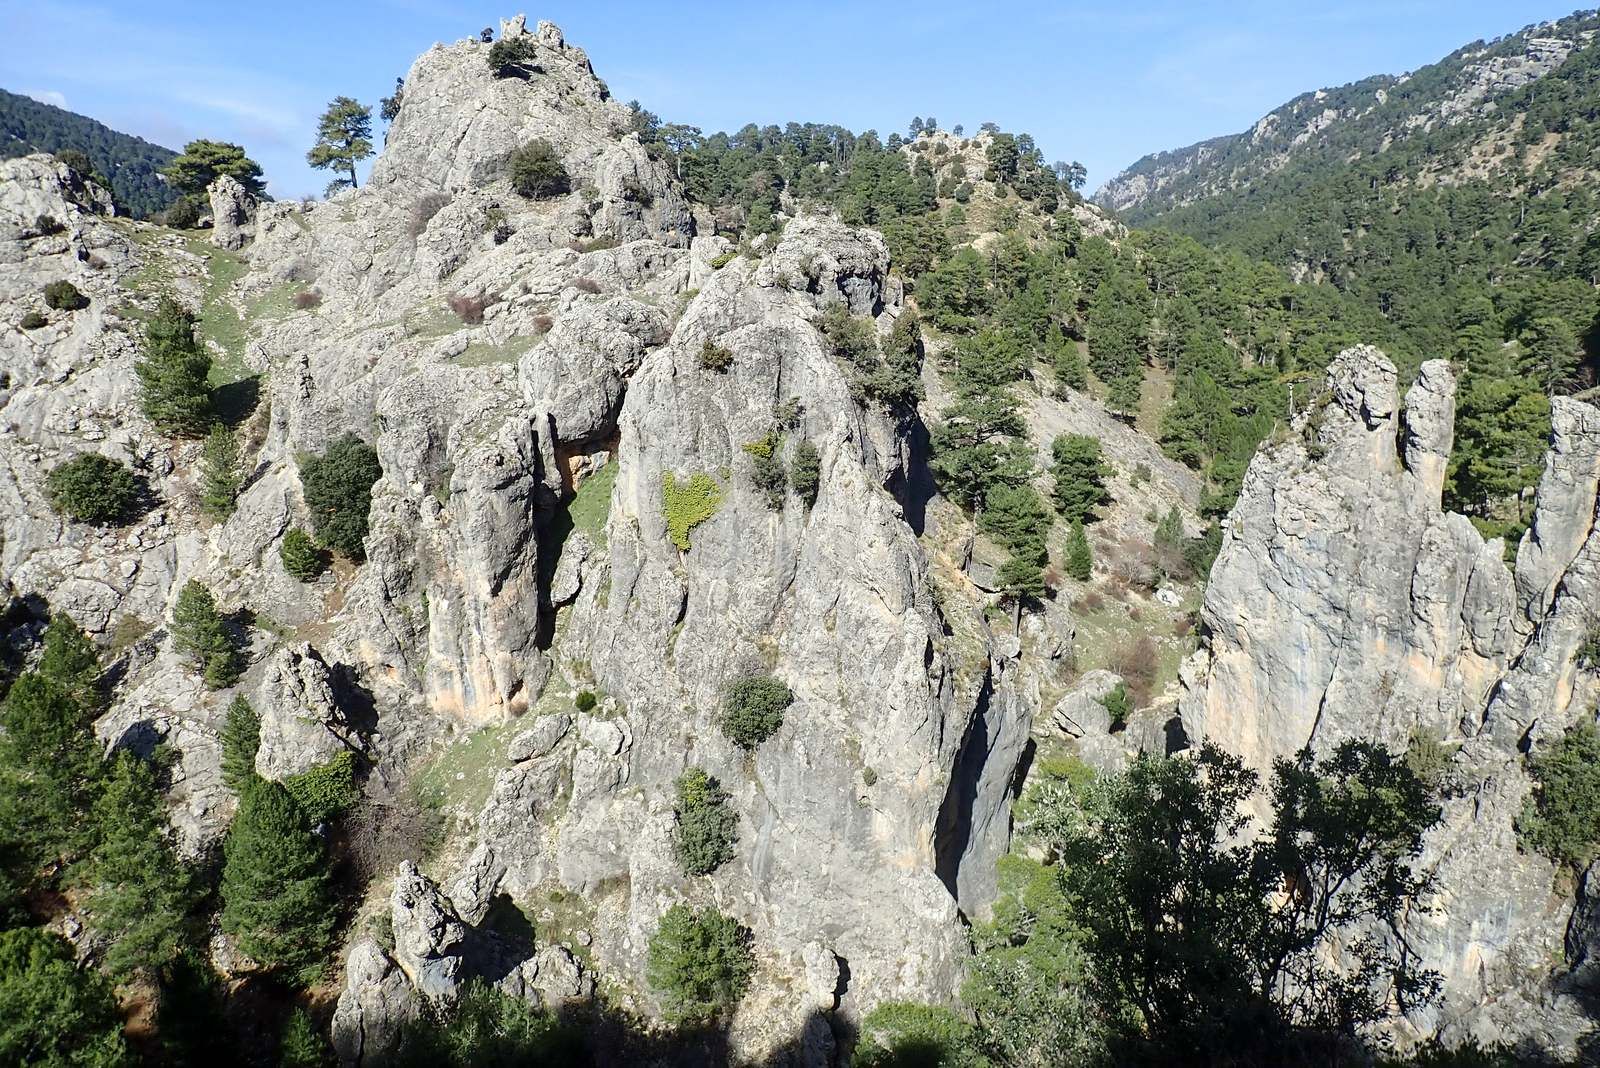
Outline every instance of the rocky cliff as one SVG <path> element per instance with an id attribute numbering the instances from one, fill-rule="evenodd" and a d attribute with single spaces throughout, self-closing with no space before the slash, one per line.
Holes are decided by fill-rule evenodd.
<path id="1" fill-rule="evenodd" d="M 1600 458 L 1600 411 L 1585 403 L 1556 398 L 1553 435 L 1531 528 L 1508 567 L 1502 542 L 1484 540 L 1464 517 L 1440 510 L 1441 485 L 1451 445 L 1455 382 L 1446 362 L 1427 362 L 1402 399 L 1394 366 L 1374 348 L 1343 352 L 1329 368 L 1326 392 L 1296 419 L 1292 434 L 1257 454 L 1229 520 L 1202 608 L 1206 639 L 1185 667 L 1181 716 L 1189 741 L 1213 741 L 1262 768 L 1305 745 L 1321 750 L 1351 737 L 1378 739 L 1396 750 L 1432 742 L 1451 754 L 1443 775 L 1444 815 L 1429 837 L 1420 866 L 1435 876 L 1435 889 L 1394 933 L 1445 980 L 1441 1000 L 1407 1020 L 1413 1036 L 1476 1037 L 1488 1043 L 1525 1040 L 1569 1054 L 1584 1024 L 1572 976 L 1594 921 L 1549 859 L 1519 849 L 1514 824 L 1531 789 L 1525 758 L 1579 721 L 1593 721 L 1600 682 L 1574 658 L 1600 603 L 1600 540 L 1595 527 Z"/>
<path id="2" fill-rule="evenodd" d="M 925 431 L 915 417 L 860 402 L 816 324 L 836 304 L 886 332 L 904 309 L 882 237 L 819 218 L 793 218 L 779 239 L 738 256 L 722 238 L 699 237 L 677 181 L 629 132 L 629 115 L 555 26 L 515 19 L 500 34 L 532 45 L 527 77 L 495 77 L 477 40 L 432 48 L 408 72 L 404 103 L 368 185 L 322 204 L 256 203 L 227 180 L 211 188 L 215 247 L 101 219 L 71 174 L 34 158 L 6 165 L 3 295 L 23 308 L 43 281 L 70 276 L 92 299 L 73 320 L 3 337 L 3 565 L 15 590 L 67 611 L 117 650 L 123 684 L 100 729 L 112 741 L 168 742 L 182 754 L 174 796 L 191 850 L 215 841 L 232 806 L 216 771 L 224 694 L 205 692 L 173 655 L 162 625 L 184 580 L 203 576 L 227 611 L 249 610 L 250 667 L 242 684 L 264 717 L 258 771 L 282 779 L 351 750 L 367 770 L 369 794 L 395 793 L 455 736 L 503 739 L 482 771 L 492 782 L 467 833 L 432 864 L 382 872 L 393 947 L 354 935 L 334 1035 L 347 1063 L 373 1063 L 400 1022 L 478 973 L 518 994 L 554 1002 L 584 996 L 604 974 L 627 1005 L 648 1011 L 643 951 L 662 911 L 673 902 L 714 903 L 752 929 L 760 970 L 733 1033 L 752 1053 L 795 1038 L 820 1011 L 857 1015 L 882 999 L 952 1000 L 969 950 L 961 916 L 986 907 L 1034 702 L 1017 682 L 1016 645 L 994 645 L 977 605 L 936 605 L 920 540 Z M 163 439 L 135 413 L 133 322 L 163 292 L 195 302 L 220 366 L 260 398 L 243 429 L 250 471 L 232 516 L 211 524 L 193 508 L 199 446 Z M 298 463 L 349 432 L 373 444 L 381 462 L 364 562 L 302 584 L 276 560 L 284 531 L 308 522 Z M 150 505 L 132 526 L 111 533 L 60 522 L 45 503 L 44 474 L 83 450 L 123 457 L 146 479 Z M 684 877 L 671 853 L 673 781 L 692 763 L 721 779 L 739 815 L 738 857 L 707 880 Z M 716 726 L 726 686 L 750 671 L 776 675 L 795 695 L 779 733 L 750 755 Z M 750 483 L 744 447 L 777 429 L 787 455 L 807 441 L 820 453 L 821 489 L 811 506 L 791 494 L 775 511 Z M 485 925 L 494 900 L 547 901 L 583 901 L 582 923 L 517 957 Z M 535 201 L 512 192 L 508 157 L 531 139 L 548 140 L 571 178 L 568 192 Z M 711 512 L 681 537 L 669 533 L 666 488 L 699 478 L 713 485 Z M 804 1037 L 808 1058 L 826 1057 L 834 1038 L 813 1019 Z M 46 211 L 68 223 L 64 234 L 41 238 L 26 225 Z M 723 371 L 701 366 L 707 343 L 732 354 Z M 601 695 L 594 709 L 572 709 L 577 688 Z"/>

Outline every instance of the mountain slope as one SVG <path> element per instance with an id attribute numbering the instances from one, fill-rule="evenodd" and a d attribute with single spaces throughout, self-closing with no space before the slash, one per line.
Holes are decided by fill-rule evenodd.
<path id="1" fill-rule="evenodd" d="M 10 158 L 38 152 L 55 153 L 71 149 L 86 154 L 99 172 L 109 177 L 118 207 L 142 219 L 168 206 L 176 199 L 158 173 L 176 155 L 173 151 L 131 135 L 121 133 L 97 121 L 40 101 L 0 89 L 0 158 Z"/>
<path id="2" fill-rule="evenodd" d="M 1280 173 L 1331 168 L 1378 156 L 1420 151 L 1430 159 L 1418 170 L 1444 182 L 1494 173 L 1520 163 L 1529 171 L 1551 155 L 1580 171 L 1590 166 L 1584 158 L 1593 142 L 1562 119 L 1574 91 L 1582 94 L 1600 16 L 1581 12 L 1555 23 L 1538 24 L 1492 42 L 1474 41 L 1436 63 L 1402 76 L 1377 75 L 1345 86 L 1305 93 L 1264 116 L 1249 130 L 1146 156 L 1104 184 L 1093 199 L 1137 225 L 1155 221 L 1173 210 L 1211 198 L 1234 194 L 1248 197 L 1263 177 Z M 1537 148 L 1506 160 L 1506 150 L 1521 137 L 1526 141 L 1538 130 Z M 1537 84 L 1550 77 L 1555 86 Z"/>

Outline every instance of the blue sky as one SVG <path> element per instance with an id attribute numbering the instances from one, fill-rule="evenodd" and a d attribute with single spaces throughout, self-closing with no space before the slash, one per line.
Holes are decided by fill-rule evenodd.
<path id="1" fill-rule="evenodd" d="M 1269 0 L 1084 0 L 977 4 L 928 0 L 902 5 L 826 2 L 774 4 L 703 2 L 683 4 L 550 0 L 527 14 L 556 21 L 623 101 L 635 97 L 665 118 L 717 131 L 753 122 L 820 121 L 889 133 L 926 114 L 973 130 L 984 120 L 1033 134 L 1048 158 L 1083 161 L 1093 187 L 1143 154 L 1246 128 L 1263 113 L 1302 91 L 1419 67 L 1478 37 L 1493 37 L 1570 13 L 1572 0 L 1349 0 L 1317 4 Z M 264 166 L 275 196 L 320 192 L 328 177 L 304 164 L 317 116 L 329 97 L 344 93 L 373 104 L 432 42 L 465 37 L 515 11 L 511 5 L 431 0 L 230 3 L 145 0 L 93 4 L 47 0 L 0 0 L 0 87 L 28 93 L 173 148 L 198 135 L 239 142 Z"/>

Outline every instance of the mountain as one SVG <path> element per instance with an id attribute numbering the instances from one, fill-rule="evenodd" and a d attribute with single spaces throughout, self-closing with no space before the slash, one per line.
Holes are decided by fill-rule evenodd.
<path id="1" fill-rule="evenodd" d="M 473 1064 L 1078 1065 L 1478 1064 L 1578 1058 L 1591 1048 L 1600 905 L 1596 591 L 1600 589 L 1600 409 L 1579 398 L 1516 393 L 1523 341 L 1479 346 L 1472 361 L 1389 358 L 1408 338 L 1365 293 L 1160 229 L 1131 230 L 1079 196 L 1024 133 L 914 123 L 909 139 L 802 122 L 704 134 L 619 102 L 559 27 L 518 18 L 417 56 L 368 182 L 319 202 L 261 202 L 226 174 L 209 185 L 210 232 L 107 216 L 103 189 L 48 154 L 0 161 L 0 1011 L 0 1062 L 209 1063 Z M 1494 505 L 1530 515 L 1510 538 L 1444 506 L 1460 452 L 1491 473 Z M 1514 429 L 1483 399 L 1528 407 Z"/>
<path id="2" fill-rule="evenodd" d="M 81 151 L 92 161 L 98 173 L 107 177 L 118 207 L 138 218 L 146 218 L 170 205 L 176 199 L 158 173 L 177 155 L 173 151 L 131 135 L 120 133 L 97 121 L 53 105 L 0 89 L 0 158 L 10 158 L 40 152 L 52 154 L 67 150 Z"/>
<path id="3" fill-rule="evenodd" d="M 1262 117 L 1250 130 L 1143 157 L 1106 182 L 1093 200 L 1137 226 L 1169 217 L 1174 210 L 1206 202 L 1209 215 L 1268 206 L 1285 190 L 1346 166 L 1381 175 L 1387 184 L 1403 179 L 1425 186 L 1545 169 L 1558 179 L 1577 180 L 1594 169 L 1595 38 L 1600 16 L 1582 12 L 1556 22 L 1535 25 L 1494 41 L 1468 44 L 1436 63 L 1402 76 L 1378 75 L 1344 86 L 1304 93 Z"/>

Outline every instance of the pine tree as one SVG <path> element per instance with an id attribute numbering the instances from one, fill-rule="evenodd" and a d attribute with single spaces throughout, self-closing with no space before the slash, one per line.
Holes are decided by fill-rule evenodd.
<path id="1" fill-rule="evenodd" d="M 104 695 L 100 683 L 103 671 L 96 649 L 90 639 L 67 613 L 59 611 L 53 614 L 44 635 L 43 649 L 37 668 L 38 672 L 55 682 L 88 714 L 97 713 L 104 704 Z"/>
<path id="2" fill-rule="evenodd" d="M 0 849 L 23 883 L 29 883 L 46 864 L 82 856 L 94 841 L 93 827 L 82 815 L 90 810 L 101 787 L 101 748 L 92 731 L 93 716 L 72 699 L 70 690 L 40 672 L 29 672 L 15 680 L 0 707 L 0 832 Z"/>
<path id="3" fill-rule="evenodd" d="M 1104 483 L 1110 471 L 1102 459 L 1100 441 L 1090 435 L 1065 434 L 1056 437 L 1052 443 L 1052 474 L 1054 481 L 1054 497 L 1057 509 L 1068 521 L 1080 521 L 1092 519 L 1098 507 L 1109 502 L 1111 497 Z"/>
<path id="4" fill-rule="evenodd" d="M 163 172 L 172 188 L 186 198 L 197 200 L 203 197 L 208 186 L 220 176 L 227 175 L 240 182 L 248 192 L 261 197 L 265 192 L 261 166 L 246 156 L 242 148 L 235 144 L 201 139 L 188 142 L 183 153 L 171 160 Z"/>
<path id="5" fill-rule="evenodd" d="M 317 142 L 307 155 L 307 161 L 312 167 L 344 172 L 345 177 L 335 179 L 329 188 L 330 192 L 346 186 L 353 189 L 357 186 L 356 163 L 373 155 L 371 136 L 371 108 L 347 96 L 337 96 L 320 117 Z"/>
<path id="6" fill-rule="evenodd" d="M 110 939 L 104 962 L 109 974 L 122 980 L 137 970 L 156 971 L 176 956 L 189 937 L 188 916 L 194 901 L 193 882 L 175 852 L 161 794 L 149 764 L 125 751 L 116 756 L 90 817 L 100 839 L 76 873 L 77 881 L 88 888 L 87 909 L 93 928 Z"/>
<path id="7" fill-rule="evenodd" d="M 279 554 L 286 573 L 303 582 L 311 582 L 321 575 L 327 565 L 327 555 L 307 532 L 297 526 L 286 531 L 280 545 Z"/>
<path id="8" fill-rule="evenodd" d="M 1078 581 L 1088 581 L 1092 573 L 1092 554 L 1082 520 L 1074 520 L 1066 545 L 1065 570 L 1070 577 Z"/>
<path id="9" fill-rule="evenodd" d="M 221 882 L 222 928 L 245 954 L 266 965 L 285 970 L 298 980 L 309 981 L 319 973 L 332 938 L 334 923 L 332 892 L 324 846 L 289 793 L 280 783 L 264 780 L 245 793 L 224 844 L 224 865 Z"/>
<path id="10" fill-rule="evenodd" d="M 213 689 L 226 687 L 237 680 L 242 671 L 242 665 L 232 638 L 228 632 L 209 589 L 196 580 L 190 580 L 181 590 L 170 620 L 173 646 L 176 651 L 189 657 L 202 674 L 206 686 Z"/>
<path id="11" fill-rule="evenodd" d="M 224 784 L 240 797 L 257 782 L 256 758 L 260 743 L 260 717 L 243 695 L 236 695 L 229 706 L 221 733 L 222 752 L 221 769 Z"/>
<path id="12" fill-rule="evenodd" d="M 316 1028 L 309 1014 L 303 1008 L 296 1008 L 291 1014 L 285 1026 L 280 1046 L 278 1068 L 320 1068 L 331 1063 L 330 1051 L 326 1042 Z"/>
<path id="13" fill-rule="evenodd" d="M 144 415 L 152 421 L 162 433 L 177 437 L 196 437 L 207 432 L 215 420 L 208 381 L 212 358 L 195 336 L 193 315 L 171 298 L 163 297 L 154 314 L 145 326 L 143 356 L 134 367 L 141 386 L 141 407 Z"/>
<path id="14" fill-rule="evenodd" d="M 49 1068 L 118 1068 L 128 1063 L 122 1035 L 123 1023 L 111 983 L 92 969 L 79 968 L 70 944 L 59 935 L 38 926 L 0 932 L 0 1064 Z"/>
<path id="15" fill-rule="evenodd" d="M 241 481 L 239 468 L 240 456 L 237 440 L 233 432 L 219 422 L 213 426 L 204 443 L 201 460 L 201 494 L 202 510 L 213 519 L 225 520 L 234 510 Z"/>

